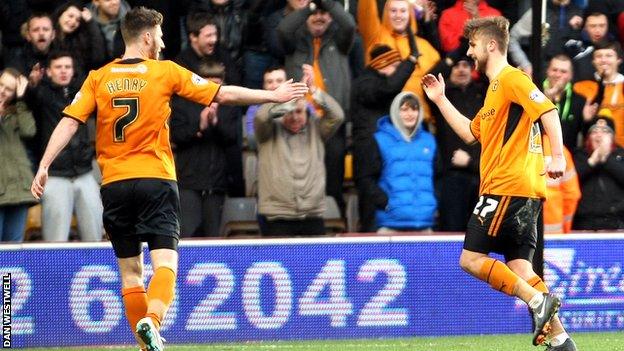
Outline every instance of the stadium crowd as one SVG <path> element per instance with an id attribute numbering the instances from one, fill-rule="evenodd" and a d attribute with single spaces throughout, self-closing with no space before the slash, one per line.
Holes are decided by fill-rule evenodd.
<path id="1" fill-rule="evenodd" d="M 288 79 L 303 80 L 311 87 L 307 99 L 285 103 L 248 106 L 203 106 L 177 97 L 171 101 L 172 112 L 169 125 L 175 157 L 181 208 L 181 233 L 183 237 L 221 237 L 224 205 L 231 198 L 257 198 L 259 231 L 266 236 L 321 235 L 326 232 L 323 216 L 334 201 L 341 219 L 359 218 L 353 231 L 386 233 L 396 231 L 464 231 L 479 191 L 479 145 L 464 145 L 423 92 L 420 79 L 427 73 L 442 74 L 447 82 L 446 95 L 462 114 L 473 118 L 482 106 L 489 83 L 466 54 L 469 43 L 461 36 L 466 19 L 502 14 L 510 20 L 509 60 L 529 75 L 542 70 L 545 75 L 532 79 L 559 109 L 568 168 L 561 179 L 549 180 L 544 219 L 546 233 L 564 233 L 573 230 L 624 230 L 624 54 L 624 2 L 612 0 L 548 0 L 545 17 L 551 28 L 543 39 L 541 70 L 535 70 L 529 58 L 532 17 L 529 0 L 177 0 L 113 0 L 65 1 L 13 0 L 0 2 L 1 59 L 0 96 L 0 241 L 23 242 L 26 223 L 41 215 L 40 234 L 26 239 L 99 241 L 103 236 L 100 177 L 95 158 L 93 119 L 82 126 L 49 169 L 50 177 L 39 206 L 28 190 L 37 164 L 65 106 L 70 104 L 89 72 L 120 56 L 124 49 L 119 28 L 122 18 L 133 6 L 147 6 L 164 14 L 164 59 L 172 60 L 199 75 L 220 84 L 272 89 Z"/>

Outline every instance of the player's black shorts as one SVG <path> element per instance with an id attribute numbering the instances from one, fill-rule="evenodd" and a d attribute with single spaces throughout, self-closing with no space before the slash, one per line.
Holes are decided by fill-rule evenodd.
<path id="1" fill-rule="evenodd" d="M 494 252 L 504 255 L 507 261 L 515 259 L 525 259 L 532 262 L 537 240 L 537 219 L 543 202 L 539 199 L 522 197 L 491 195 L 481 195 L 469 220 L 463 248 L 470 251 L 487 254 Z"/>
<path id="2" fill-rule="evenodd" d="M 142 251 L 141 242 L 147 242 L 150 250 L 166 248 L 176 250 L 179 239 L 179 196 L 177 182 L 168 180 L 147 178 L 143 179 L 132 179 L 119 181 L 104 185 L 101 189 L 101 195 L 104 209 L 103 218 L 104 226 L 118 258 L 127 258 L 139 255 Z"/>

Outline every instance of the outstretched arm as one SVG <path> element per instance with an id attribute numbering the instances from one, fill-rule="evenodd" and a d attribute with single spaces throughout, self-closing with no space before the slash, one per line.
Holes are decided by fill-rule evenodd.
<path id="1" fill-rule="evenodd" d="M 39 168 L 31 186 L 31 192 L 35 198 L 39 199 L 43 193 L 44 188 L 48 177 L 48 169 L 51 164 L 58 155 L 69 142 L 79 127 L 79 122 L 72 118 L 64 117 L 57 125 L 52 134 L 40 163 Z"/>
<path id="2" fill-rule="evenodd" d="M 472 133 L 470 127 L 471 121 L 457 110 L 447 98 L 445 95 L 445 85 L 444 80 L 441 74 L 438 74 L 438 78 L 437 78 L 431 74 L 427 74 L 422 78 L 423 89 L 431 101 L 435 103 L 447 122 L 455 132 L 465 143 L 470 144 L 476 142 L 476 139 Z"/>
<path id="3" fill-rule="evenodd" d="M 275 102 L 279 103 L 289 101 L 295 98 L 301 98 L 309 91 L 305 83 L 295 82 L 291 79 L 281 84 L 277 89 L 271 91 L 267 90 L 253 89 L 237 86 L 221 86 L 214 100 L 220 104 L 241 105 L 261 104 L 271 102 Z"/>

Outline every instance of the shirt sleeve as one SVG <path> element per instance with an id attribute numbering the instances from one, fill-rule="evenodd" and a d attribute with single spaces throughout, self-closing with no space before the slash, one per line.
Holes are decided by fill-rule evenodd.
<path id="1" fill-rule="evenodd" d="M 520 71 L 514 71 L 508 75 L 505 80 L 505 91 L 508 99 L 517 104 L 521 105 L 522 107 L 527 113 L 532 122 L 537 121 L 544 113 L 557 108 L 533 83 L 527 75 Z"/>
<path id="2" fill-rule="evenodd" d="M 177 94 L 187 99 L 204 105 L 208 105 L 212 102 L 220 88 L 220 85 L 205 79 L 181 66 L 171 61 L 168 61 L 171 67 L 170 72 L 172 77 L 170 81 L 173 82 L 173 91 Z"/>
<path id="3" fill-rule="evenodd" d="M 66 116 L 73 118 L 83 123 L 85 123 L 96 108 L 95 88 L 93 76 L 94 72 L 90 72 L 78 93 L 74 97 L 71 103 L 61 112 Z"/>
<path id="4" fill-rule="evenodd" d="M 476 139 L 480 142 L 480 122 L 481 118 L 477 116 L 478 117 L 473 118 L 471 122 L 470 123 L 470 128 L 471 132 Z"/>

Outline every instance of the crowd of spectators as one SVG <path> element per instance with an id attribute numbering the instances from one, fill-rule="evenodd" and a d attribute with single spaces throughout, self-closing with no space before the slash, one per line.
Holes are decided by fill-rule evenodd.
<path id="1" fill-rule="evenodd" d="M 0 160 L 0 241 L 22 241 L 29 208 L 37 203 L 27 191 L 33 172 L 65 105 L 69 104 L 89 72 L 120 56 L 124 49 L 119 26 L 128 10 L 135 6 L 152 7 L 165 15 L 163 59 L 170 59 L 208 80 L 270 90 L 287 79 L 304 80 L 312 90 L 307 98 L 278 105 L 238 106 L 198 105 L 177 97 L 172 100 L 170 125 L 181 199 L 181 233 L 183 237 L 219 237 L 223 205 L 228 197 L 258 197 L 258 219 L 263 236 L 322 235 L 326 195 L 335 199 L 342 217 L 352 216 L 345 203 L 349 193 L 358 195 L 357 231 L 384 233 L 394 231 L 463 231 L 477 198 L 479 179 L 479 146 L 463 144 L 423 93 L 420 80 L 426 73 L 442 74 L 447 81 L 446 96 L 469 119 L 480 109 L 489 83 L 466 54 L 468 43 L 462 36 L 464 22 L 470 18 L 501 15 L 510 19 L 509 61 L 532 77 L 559 109 L 568 162 L 566 173 L 559 181 L 549 181 L 544 216 L 547 232 L 624 229 L 624 70 L 622 48 L 624 41 L 624 2 L 609 0 L 548 0 L 545 13 L 549 29 L 542 33 L 542 67 L 535 69 L 528 57 L 532 27 L 531 0 L 472 0 L 120 0 L 13 0 L 0 2 Z M 103 237 L 98 169 L 94 161 L 94 127 L 86 124 L 50 168 L 50 181 L 41 200 L 41 235 L 45 241 L 67 241 L 73 226 L 82 241 L 98 241 Z"/>

